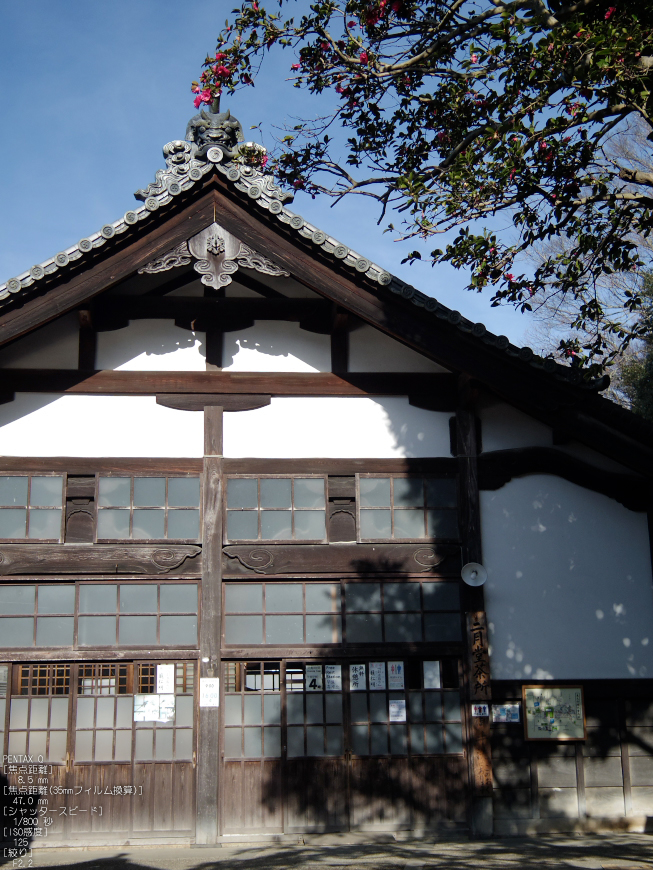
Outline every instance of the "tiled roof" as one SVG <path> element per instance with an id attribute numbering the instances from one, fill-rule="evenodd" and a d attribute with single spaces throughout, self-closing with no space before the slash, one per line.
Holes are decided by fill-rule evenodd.
<path id="1" fill-rule="evenodd" d="M 0 310 L 18 298 L 31 296 L 39 283 L 60 274 L 89 257 L 98 249 L 127 234 L 137 234 L 139 223 L 153 213 L 170 205 L 176 197 L 200 184 L 204 177 L 214 172 L 220 173 L 236 189 L 243 193 L 272 220 L 281 223 L 328 257 L 332 258 L 373 285 L 386 289 L 436 317 L 455 326 L 464 333 L 470 333 L 479 340 L 559 380 L 596 390 L 605 388 L 609 382 L 608 377 L 592 382 L 585 382 L 579 370 L 536 355 L 530 347 L 516 347 L 506 336 L 490 333 L 483 323 L 474 323 L 388 272 L 287 208 L 285 203 L 292 200 L 292 194 L 282 191 L 276 184 L 272 176 L 261 171 L 258 167 L 230 159 L 218 145 L 209 148 L 205 158 L 198 159 L 194 156 L 195 150 L 189 141 L 175 140 L 165 145 L 163 151 L 167 167 L 156 172 L 155 181 L 134 194 L 143 203 L 72 246 L 0 285 Z"/>

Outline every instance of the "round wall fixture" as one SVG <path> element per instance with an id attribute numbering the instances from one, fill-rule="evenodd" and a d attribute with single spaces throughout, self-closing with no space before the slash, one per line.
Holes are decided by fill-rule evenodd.
<path id="1" fill-rule="evenodd" d="M 461 573 L 461 577 L 466 584 L 472 587 L 477 587 L 481 586 L 486 582 L 488 574 L 486 569 L 481 563 L 471 562 L 463 566 Z"/>

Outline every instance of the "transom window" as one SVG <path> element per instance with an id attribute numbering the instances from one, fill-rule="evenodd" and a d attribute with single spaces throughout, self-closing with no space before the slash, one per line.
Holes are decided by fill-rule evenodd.
<path id="1" fill-rule="evenodd" d="M 138 477 L 100 476 L 98 483 L 97 540 L 147 539 L 162 540 L 168 539 L 194 541 L 198 540 L 200 531 L 200 476 L 182 477 Z"/>
<path id="2" fill-rule="evenodd" d="M 358 486 L 359 540 L 364 541 L 382 540 L 451 539 L 458 539 L 457 500 L 457 482 L 455 478 L 391 477 L 359 475 Z"/>
<path id="3" fill-rule="evenodd" d="M 18 540 L 27 538 L 60 542 L 63 534 L 63 475 L 25 475 L 23 476 L 0 476 L 0 540 Z"/>
<path id="4" fill-rule="evenodd" d="M 341 606 L 340 584 L 335 583 L 271 583 L 225 584 L 225 643 L 230 644 L 254 645 L 263 643 L 275 645 L 341 643 L 342 635 L 340 610 Z"/>
<path id="5" fill-rule="evenodd" d="M 227 479 L 226 509 L 227 523 L 226 537 L 228 541 L 275 540 L 291 541 L 296 540 L 322 542 L 326 540 L 326 501 L 325 478 L 312 476 L 296 477 L 231 477 Z"/>
<path id="6" fill-rule="evenodd" d="M 272 581 L 264 583 L 226 583 L 224 587 L 225 644 L 243 646 L 265 644 L 283 646 L 307 644 L 379 643 L 458 642 L 462 639 L 458 582 L 444 581 L 370 582 L 289 582 Z"/>
<path id="7" fill-rule="evenodd" d="M 194 647 L 197 643 L 198 588 L 196 583 L 80 583 L 74 584 L 44 583 L 0 586 L 0 637 L 3 646 L 13 648 L 42 647 L 81 647 L 120 646 L 139 647 L 147 646 Z"/>

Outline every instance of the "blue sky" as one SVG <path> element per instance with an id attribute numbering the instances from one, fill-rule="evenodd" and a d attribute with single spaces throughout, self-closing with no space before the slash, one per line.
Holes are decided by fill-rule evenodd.
<path id="1" fill-rule="evenodd" d="M 85 237 L 133 206 L 133 192 L 153 180 L 156 169 L 163 166 L 162 146 L 172 139 L 183 138 L 188 119 L 194 112 L 189 82 L 198 77 L 205 54 L 215 48 L 216 37 L 235 4 L 233 0 L 196 0 L 191 4 L 159 0 L 114 0 L 110 3 L 40 0 L 17 4 L 14 0 L 0 0 L 0 124 L 4 169 L 0 213 L 0 280 L 8 279 Z M 291 208 L 375 262 L 475 321 L 484 322 L 493 332 L 507 334 L 516 344 L 523 344 L 530 319 L 507 308 L 491 309 L 488 296 L 464 291 L 465 276 L 448 266 L 401 265 L 402 258 L 416 246 L 414 242 L 393 244 L 391 234 L 383 234 L 373 202 L 365 198 L 351 198 L 332 209 L 329 202 L 299 194 Z M 249 127 L 260 123 L 264 142 L 271 140 L 272 128 L 301 115 L 318 115 L 322 109 L 320 100 L 291 87 L 286 80 L 294 57 L 288 52 L 271 56 L 255 86 L 222 101 L 242 123 L 246 136 L 261 142 L 260 132 Z M 424 245 L 423 253 L 443 243 Z"/>

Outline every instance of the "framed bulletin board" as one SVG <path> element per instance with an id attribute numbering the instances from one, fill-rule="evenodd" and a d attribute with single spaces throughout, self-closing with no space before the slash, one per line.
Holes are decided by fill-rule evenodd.
<path id="1" fill-rule="evenodd" d="M 525 740 L 545 741 L 585 740 L 586 736 L 585 711 L 583 690 L 582 686 L 549 685 L 523 685 L 522 692 Z"/>

